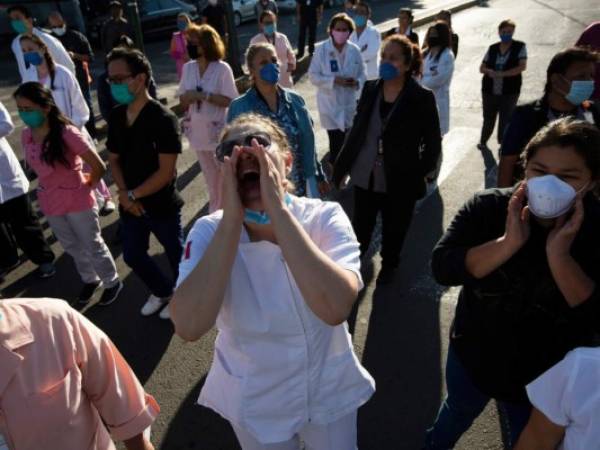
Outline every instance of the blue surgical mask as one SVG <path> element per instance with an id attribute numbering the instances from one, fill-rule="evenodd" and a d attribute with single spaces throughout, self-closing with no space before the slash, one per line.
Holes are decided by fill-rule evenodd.
<path id="1" fill-rule="evenodd" d="M 43 60 L 42 56 L 37 52 L 36 51 L 32 51 L 30 52 L 26 52 L 23 54 L 24 60 L 27 64 L 32 64 L 30 65 L 38 66 L 42 64 Z"/>
<path id="2" fill-rule="evenodd" d="M 511 33 L 501 33 L 500 36 L 501 42 L 506 43 L 508 43 L 512 41 L 513 34 Z"/>
<path id="3" fill-rule="evenodd" d="M 274 85 L 278 83 L 280 75 L 280 70 L 278 65 L 274 63 L 269 63 L 265 65 L 260 69 L 260 76 L 262 80 L 270 84 Z"/>
<path id="4" fill-rule="evenodd" d="M 22 20 L 11 20 L 11 26 L 16 33 L 19 34 L 23 34 L 27 32 L 27 27 L 24 21 Z"/>
<path id="5" fill-rule="evenodd" d="M 267 36 L 271 36 L 275 34 L 276 30 L 276 24 L 269 24 L 264 26 L 264 32 Z"/>
<path id="6" fill-rule="evenodd" d="M 394 79 L 398 77 L 399 76 L 399 72 L 397 68 L 395 66 L 388 62 L 382 62 L 379 67 L 379 75 L 381 79 L 385 80 L 385 81 Z"/>
<path id="7" fill-rule="evenodd" d="M 184 21 L 177 21 L 177 27 L 179 31 L 184 31 L 187 29 L 188 25 L 188 23 Z"/>
<path id="8" fill-rule="evenodd" d="M 129 89 L 128 85 L 125 83 L 111 83 L 110 87 L 112 96 L 117 103 L 127 105 L 133 102 L 135 96 Z"/>
<path id="9" fill-rule="evenodd" d="M 594 80 L 575 80 L 571 82 L 569 93 L 566 95 L 565 99 L 574 105 L 578 106 L 590 98 L 594 90 Z"/>
<path id="10" fill-rule="evenodd" d="M 245 223 L 263 225 L 268 225 L 272 222 L 266 212 L 261 212 L 245 208 L 244 221 Z M 291 204 L 292 200 L 291 196 L 287 193 L 285 196 L 285 202 L 288 207 Z"/>
<path id="11" fill-rule="evenodd" d="M 367 17 L 362 15 L 355 15 L 354 18 L 355 25 L 360 28 L 362 28 L 366 26 L 367 24 Z"/>

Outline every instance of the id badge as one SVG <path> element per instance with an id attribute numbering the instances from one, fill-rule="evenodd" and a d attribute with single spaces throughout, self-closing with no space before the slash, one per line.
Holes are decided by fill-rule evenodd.
<path id="1" fill-rule="evenodd" d="M 334 73 L 338 72 L 339 70 L 338 64 L 337 60 L 330 60 L 330 64 L 331 72 Z"/>

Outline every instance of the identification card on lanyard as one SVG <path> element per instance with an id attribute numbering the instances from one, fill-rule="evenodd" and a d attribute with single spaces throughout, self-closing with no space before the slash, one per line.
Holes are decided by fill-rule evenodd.
<path id="1" fill-rule="evenodd" d="M 400 102 L 404 92 L 400 92 L 394 103 L 390 109 L 388 113 L 381 123 L 381 129 L 380 134 L 377 141 L 377 153 L 378 159 L 382 159 L 384 152 L 384 145 L 383 136 L 386 129 L 389 121 L 392 115 L 395 111 L 397 107 Z M 383 102 L 384 100 L 383 92 L 380 92 L 380 102 Z"/>

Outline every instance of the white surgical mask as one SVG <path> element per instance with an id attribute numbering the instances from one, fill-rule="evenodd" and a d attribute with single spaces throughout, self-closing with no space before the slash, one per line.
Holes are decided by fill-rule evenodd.
<path id="1" fill-rule="evenodd" d="M 578 192 L 570 185 L 554 175 L 546 175 L 544 176 L 532 178 L 527 181 L 527 193 L 529 210 L 537 217 L 543 219 L 551 219 L 556 218 L 568 212 L 573 205 Z M 580 191 L 585 188 L 585 185 Z"/>
<path id="2" fill-rule="evenodd" d="M 56 27 L 52 28 L 52 32 L 56 35 L 59 36 L 63 36 L 66 32 L 66 27 L 64 26 L 62 27 Z"/>

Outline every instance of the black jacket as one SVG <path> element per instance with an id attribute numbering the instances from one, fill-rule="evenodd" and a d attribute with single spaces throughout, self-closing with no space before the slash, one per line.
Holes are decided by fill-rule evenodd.
<path id="1" fill-rule="evenodd" d="M 383 134 L 384 162 L 387 192 L 391 194 L 398 193 L 420 198 L 426 193 L 425 175 L 434 169 L 441 151 L 441 140 L 439 120 L 434 94 L 410 78 L 406 83 L 399 102 L 393 113 Z M 371 115 L 380 112 L 372 111 L 383 82 L 379 80 L 372 80 L 365 83 L 351 130 L 347 135 L 343 146 L 334 165 L 333 178 L 335 185 L 339 185 L 345 176 L 349 174 L 365 140 Z"/>
<path id="2" fill-rule="evenodd" d="M 451 332 L 451 343 L 459 359 L 479 389 L 493 398 L 514 402 L 527 402 L 525 386 L 563 358 L 567 352 L 577 347 L 598 345 L 600 333 L 600 218 L 600 202 L 589 193 L 584 199 L 585 219 L 571 249 L 572 256 L 597 286 L 591 297 L 579 306 L 571 308 L 558 288 L 548 266 L 545 248 L 548 230 L 543 228 L 532 218 L 530 238 L 524 246 L 508 261 L 483 279 L 475 279 L 467 271 L 465 263 L 467 251 L 471 248 L 500 237 L 504 234 L 507 208 L 513 188 L 484 191 L 475 195 L 458 213 L 433 252 L 432 259 L 433 274 L 438 283 L 448 286 L 462 286 Z"/>
<path id="3" fill-rule="evenodd" d="M 413 30 L 411 28 L 411 32 L 407 35 L 406 36 L 410 41 L 418 46 L 419 44 L 419 37 L 417 33 Z M 398 34 L 398 29 L 399 28 L 395 27 L 387 31 L 382 34 L 382 39 L 385 39 L 395 34 Z"/>

